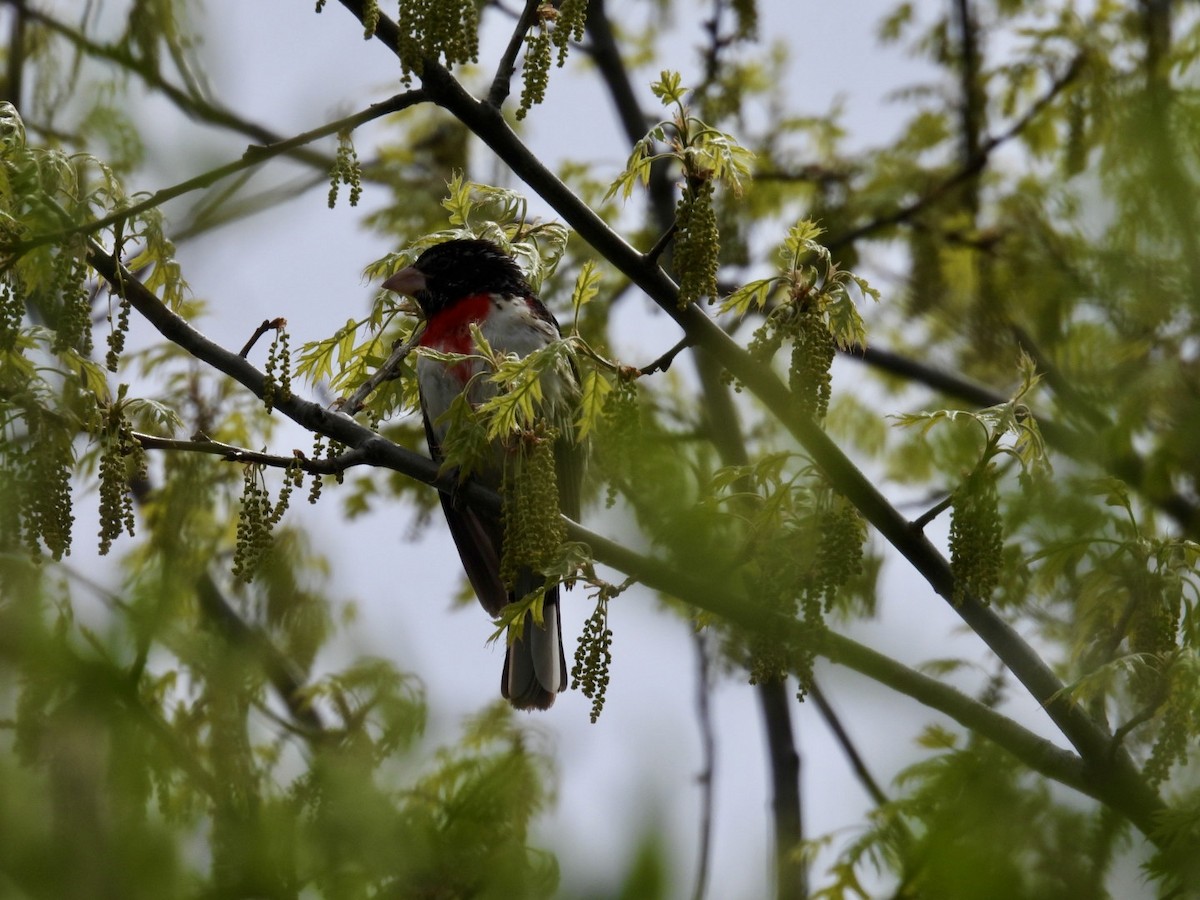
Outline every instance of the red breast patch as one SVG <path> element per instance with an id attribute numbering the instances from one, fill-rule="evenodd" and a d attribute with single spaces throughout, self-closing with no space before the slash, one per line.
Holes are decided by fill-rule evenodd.
<path id="1" fill-rule="evenodd" d="M 465 297 L 432 317 L 427 323 L 426 328 L 419 341 L 420 346 L 428 347 L 444 352 L 464 354 L 473 353 L 474 347 L 469 327 L 472 324 L 482 324 L 486 318 L 491 306 L 491 297 L 486 292 Z"/>

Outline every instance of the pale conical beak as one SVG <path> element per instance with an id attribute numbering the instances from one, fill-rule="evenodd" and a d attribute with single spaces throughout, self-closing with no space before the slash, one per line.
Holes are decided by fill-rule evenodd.
<path id="1" fill-rule="evenodd" d="M 423 291 L 426 285 L 425 275 L 415 267 L 409 266 L 395 273 L 382 283 L 382 288 L 415 298 L 419 292 Z"/>

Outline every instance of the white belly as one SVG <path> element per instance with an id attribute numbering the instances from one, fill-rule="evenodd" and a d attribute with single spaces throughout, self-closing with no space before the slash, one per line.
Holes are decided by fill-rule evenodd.
<path id="1" fill-rule="evenodd" d="M 475 407 L 495 395 L 498 386 L 481 373 L 486 366 L 483 360 L 474 359 L 458 364 L 448 364 L 422 356 L 416 366 L 425 409 L 439 442 L 444 439 L 447 423 L 439 420 L 467 384 L 469 402 Z M 559 339 L 557 329 L 550 323 L 536 316 L 522 298 L 494 296 L 492 309 L 480 329 L 494 351 L 523 357 Z M 577 391 L 575 377 L 565 362 L 542 375 L 544 413 L 554 419 L 569 415 L 570 402 Z"/>

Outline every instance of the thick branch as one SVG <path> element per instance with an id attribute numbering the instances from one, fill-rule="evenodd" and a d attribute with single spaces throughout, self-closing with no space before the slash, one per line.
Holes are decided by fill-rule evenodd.
<path id="1" fill-rule="evenodd" d="M 1088 768 L 1081 759 L 1045 741 L 999 713 L 937 681 L 912 670 L 849 639 L 829 633 L 818 650 L 836 662 L 863 673 L 942 712 L 1017 756 L 1034 770 L 1103 801 L 1127 816 L 1143 831 L 1150 831 L 1157 803 L 1137 794 L 1128 794 L 1100 768 Z M 700 579 L 638 553 L 567 520 L 568 539 L 587 544 L 597 560 L 624 572 L 652 589 L 676 597 L 693 606 L 723 617 L 739 627 L 780 637 L 802 639 L 797 622 L 755 604 L 737 588 Z M 475 482 L 460 484 L 455 476 L 440 476 L 436 462 L 392 443 L 344 415 L 332 413 L 317 404 L 294 397 L 276 400 L 276 408 L 300 425 L 361 451 L 369 463 L 400 472 L 478 508 L 499 514 L 499 496 Z M 93 241 L 88 262 L 166 338 L 261 397 L 265 378 L 250 363 L 206 338 L 164 304 Z"/>
<path id="2" fill-rule="evenodd" d="M 1091 768 L 1104 773 L 1127 799 L 1121 806 L 1135 809 L 1144 823 L 1162 801 L 1142 780 L 1127 752 L 1112 753 L 1111 733 L 1070 700 L 1062 682 L 1024 639 L 992 609 L 973 596 L 953 605 L 953 579 L 948 562 L 926 537 L 913 532 L 906 520 L 819 427 L 796 411 L 789 390 L 770 369 L 758 363 L 696 305 L 679 309 L 677 286 L 656 266 L 651 265 L 539 161 L 505 122 L 498 110 L 472 97 L 444 67 L 426 62 L 421 80 L 431 99 L 457 117 L 501 158 L 513 173 L 540 195 L 584 240 L 635 283 L 737 379 L 745 385 L 799 441 L 836 488 L 856 506 L 867 520 L 892 544 L 1000 658 L 1042 706 Z M 1081 57 L 1057 80 L 1050 94 L 1032 108 L 1021 121 L 1028 120 L 1076 75 L 1082 64 Z M 395 52 L 395 24 L 384 18 L 375 34 Z M 344 6 L 363 17 L 362 0 L 340 0 Z M 988 142 L 997 146 L 1004 137 Z"/>

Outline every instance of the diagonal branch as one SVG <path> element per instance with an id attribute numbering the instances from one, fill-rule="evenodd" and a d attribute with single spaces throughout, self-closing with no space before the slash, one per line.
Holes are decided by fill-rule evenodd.
<path id="1" fill-rule="evenodd" d="M 639 287 L 705 349 L 714 354 L 726 370 L 756 396 L 804 448 L 840 492 L 851 501 L 884 538 L 895 547 L 1016 676 L 1092 768 L 1105 773 L 1112 783 L 1144 815 L 1162 803 L 1141 777 L 1127 751 L 1112 753 L 1111 735 L 1106 725 L 1075 704 L 1052 669 L 1008 622 L 978 598 L 969 596 L 954 604 L 953 578 L 948 561 L 924 535 L 913 532 L 904 516 L 888 502 L 876 487 L 812 420 L 798 412 L 790 392 L 776 374 L 740 347 L 697 305 L 679 309 L 677 285 L 658 267 L 649 263 L 539 160 L 505 122 L 499 111 L 471 96 L 444 67 L 427 61 L 422 74 L 423 86 L 432 100 L 456 116 L 596 250 Z M 375 34 L 395 53 L 396 24 L 382 17 Z M 362 20 L 363 0 L 339 0 Z M 1056 84 L 1065 85 L 1083 65 L 1080 58 Z M 1031 118 L 1044 103 L 1021 120 Z"/>
<path id="2" fill-rule="evenodd" d="M 542 0 L 526 0 L 525 5 L 519 17 L 507 46 L 502 56 L 488 94 L 487 102 L 498 109 L 507 98 L 511 90 L 511 81 L 516 69 L 516 59 L 524 42 L 526 34 L 536 21 Z"/>
<path id="3" fill-rule="evenodd" d="M 361 111 L 274 144 L 249 147 L 240 158 L 172 186 L 156 191 L 141 202 L 121 208 L 107 216 L 52 232 L 39 235 L 0 247 L 0 252 L 16 256 L 45 245 L 59 243 L 72 236 L 95 233 L 112 225 L 125 222 L 135 216 L 161 205 L 169 200 L 195 190 L 206 188 L 224 178 L 332 134 L 356 128 L 367 122 L 426 101 L 427 97 L 421 90 L 411 90 L 374 104 Z"/>
<path id="4" fill-rule="evenodd" d="M 27 18 L 66 40 L 82 52 L 94 58 L 110 61 L 137 75 L 149 87 L 160 92 L 189 117 L 239 133 L 262 145 L 276 144 L 285 139 L 278 134 L 223 107 L 215 105 L 191 91 L 184 90 L 166 80 L 153 64 L 138 59 L 125 47 L 99 43 L 90 39 L 83 33 L 40 10 L 28 9 Z M 333 162 L 332 158 L 322 154 L 297 148 L 289 152 L 295 158 L 315 167 L 327 170 Z"/>
<path id="5" fill-rule="evenodd" d="M 1104 766 L 1091 764 L 1039 737 L 986 705 L 845 637 L 830 633 L 823 637 L 819 652 L 834 662 L 860 672 L 943 713 L 1010 752 L 1039 773 L 1096 798 L 1119 811 L 1145 832 L 1152 832 L 1154 815 L 1161 804 L 1151 795 L 1130 790 Z M 798 640 L 805 636 L 796 622 L 755 603 L 735 586 L 719 585 L 675 569 L 567 520 L 568 538 L 588 545 L 596 560 L 620 570 L 656 590 L 721 617 L 742 628 Z M 294 395 L 276 399 L 274 407 L 304 427 L 356 449 L 372 464 L 399 472 L 481 509 L 499 513 L 499 495 L 473 481 L 461 485 L 453 474 L 442 475 L 436 462 L 395 444 L 347 417 Z M 261 397 L 265 378 L 249 362 L 209 340 L 166 306 L 95 242 L 89 244 L 89 264 L 167 339 Z"/>
<path id="6" fill-rule="evenodd" d="M 983 142 L 969 159 L 951 175 L 911 202 L 838 235 L 829 235 L 826 245 L 832 250 L 851 244 L 868 235 L 911 219 L 940 200 L 955 189 L 971 181 L 985 168 L 995 150 L 1017 137 L 1068 87 L 1082 74 L 1085 62 L 1084 54 L 1080 54 L 1074 58 L 1064 73 L 1054 80 L 1045 94 L 1032 104 L 1029 109 L 1003 132 Z"/>

